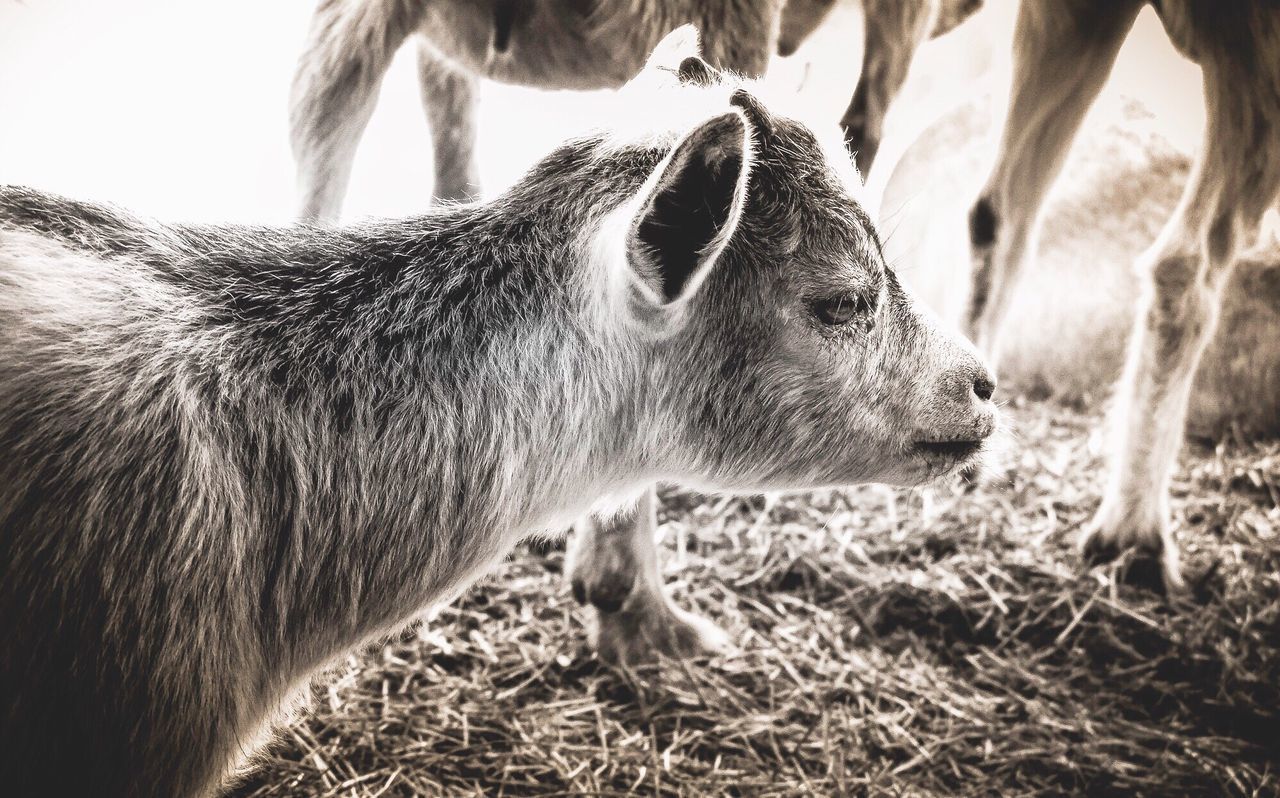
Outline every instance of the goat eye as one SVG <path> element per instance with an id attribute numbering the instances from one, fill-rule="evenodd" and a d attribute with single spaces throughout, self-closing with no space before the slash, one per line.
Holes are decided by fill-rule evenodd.
<path id="1" fill-rule="evenodd" d="M 864 297 L 853 294 L 842 294 L 812 302 L 811 308 L 815 316 L 821 323 L 830 326 L 842 326 L 861 318 L 866 318 L 866 326 L 870 328 L 870 304 Z"/>

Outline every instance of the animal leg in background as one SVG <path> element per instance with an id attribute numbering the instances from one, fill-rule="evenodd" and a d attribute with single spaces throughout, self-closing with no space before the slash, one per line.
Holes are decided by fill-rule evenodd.
<path id="1" fill-rule="evenodd" d="M 440 200 L 469 201 L 479 198 L 480 188 L 475 150 L 476 140 L 476 114 L 478 99 L 478 77 L 449 64 L 424 37 L 418 40 L 418 67 L 422 101 L 429 125 L 433 148 L 434 180 L 433 197 Z"/>
<path id="2" fill-rule="evenodd" d="M 788 0 L 783 9 L 777 50 L 779 55 L 786 57 L 793 55 L 805 41 L 827 17 L 835 3 L 835 0 Z"/>
<path id="3" fill-rule="evenodd" d="M 938 16 L 939 0 L 864 0 L 865 40 L 862 65 L 855 93 L 841 120 L 847 148 L 854 154 L 856 165 L 864 176 L 868 174 L 880 144 L 885 116 L 891 103 L 906 79 L 916 49 L 929 35 Z"/>
<path id="4" fill-rule="evenodd" d="M 1280 83 L 1280 62 L 1276 48 L 1280 40 L 1280 15 L 1261 10 L 1255 20 L 1239 12 L 1216 19 L 1214 29 L 1197 28 L 1206 95 L 1206 130 L 1202 150 L 1177 211 L 1145 258 L 1149 282 L 1136 321 L 1114 411 L 1113 449 L 1103 501 L 1081 540 L 1085 555 L 1094 561 L 1111 559 L 1128 548 L 1159 556 L 1165 587 L 1175 590 L 1183 586 L 1177 547 L 1172 539 L 1168 489 L 1182 443 L 1189 395 L 1200 357 L 1215 331 L 1226 284 L 1240 252 L 1257 238 L 1263 215 L 1280 193 L 1280 102 L 1274 87 Z"/>
<path id="5" fill-rule="evenodd" d="M 1034 229 L 1045 195 L 1058 174 L 1083 117 L 1107 79 L 1119 50 L 1143 3 L 1136 0 L 1098 3 L 1094 0 L 1074 0 L 1058 3 L 1022 2 L 1015 29 L 1011 94 L 996 164 L 969 216 L 973 267 L 967 322 L 970 338 L 998 365 L 1000 352 L 1000 332 L 1018 274 L 1031 255 Z"/>
<path id="6" fill-rule="evenodd" d="M 300 202 L 299 214 L 303 219 L 330 220 L 338 217 L 350 175 L 356 148 L 376 104 L 378 89 L 392 58 L 421 17 L 423 4 L 401 0 L 381 0 L 353 3 L 342 0 L 321 0 L 314 16 L 306 44 L 294 77 L 290 111 L 291 139 L 296 163 Z"/>

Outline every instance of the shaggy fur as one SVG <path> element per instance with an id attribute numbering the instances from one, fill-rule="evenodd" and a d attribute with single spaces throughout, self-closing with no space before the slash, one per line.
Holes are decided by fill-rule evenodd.
<path id="1" fill-rule="evenodd" d="M 659 38 L 683 23 L 695 23 L 702 31 L 702 51 L 712 62 L 749 76 L 761 75 L 773 50 L 783 0 L 674 0 L 597 3 L 571 0 L 532 3 L 504 0 L 320 0 L 294 82 L 291 121 L 303 219 L 336 219 L 360 137 L 374 108 L 379 83 L 396 50 L 411 36 L 416 39 L 422 100 L 429 123 L 435 164 L 434 197 L 445 200 L 473 201 L 480 193 L 475 147 L 478 80 L 483 77 L 524 85 L 561 89 L 615 88 L 634 77 Z M 656 642 L 654 648 L 673 654 L 689 654 L 723 646 L 723 636 L 708 623 L 685 619 L 660 589 L 653 531 L 645 515 L 626 514 L 613 519 L 582 519 L 577 524 L 575 568 L 570 570 L 576 593 L 600 609 L 611 608 L 614 594 L 626 595 L 632 583 L 654 588 L 631 597 L 653 628 L 684 624 L 690 646 L 678 649 Z M 653 573 L 637 579 L 637 562 L 652 562 Z M 602 645 L 599 650 L 608 659 L 622 658 Z M 596 567 L 597 563 L 614 563 L 618 568 Z M 604 627 L 615 621 L 602 617 Z"/>
<path id="2" fill-rule="evenodd" d="M 531 531 L 556 530 L 602 501 L 616 507 L 659 478 L 730 491 L 797 488 L 872 480 L 914 484 L 968 465 L 994 426 L 990 376 L 965 342 L 938 331 L 886 268 L 874 231 L 813 133 L 730 84 L 691 89 L 655 66 L 651 79 L 671 83 L 650 108 L 701 108 L 646 136 L 589 136 L 563 144 L 493 203 L 443 209 L 425 216 L 335 229 L 173 226 L 23 188 L 0 188 L 0 612 L 8 627 L 0 662 L 0 782 L 19 795 L 179 796 L 208 794 L 254 745 L 279 708 L 316 668 L 456 594 Z M 682 218 L 701 196 L 712 219 L 689 230 Z"/>

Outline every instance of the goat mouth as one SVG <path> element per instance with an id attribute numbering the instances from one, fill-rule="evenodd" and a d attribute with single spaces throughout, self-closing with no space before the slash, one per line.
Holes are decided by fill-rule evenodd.
<path id="1" fill-rule="evenodd" d="M 923 441 L 916 441 L 914 445 L 917 450 L 932 457 L 959 460 L 966 459 L 980 451 L 983 446 L 983 440 L 979 439 L 971 440 Z"/>

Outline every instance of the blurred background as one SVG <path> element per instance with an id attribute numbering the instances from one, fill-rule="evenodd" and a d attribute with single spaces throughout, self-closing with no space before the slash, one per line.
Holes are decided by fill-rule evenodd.
<path id="1" fill-rule="evenodd" d="M 287 103 L 292 74 L 313 9 L 312 2 L 264 3 L 238 0 L 201 4 L 140 0 L 86 3 L 69 0 L 0 0 L 0 180 L 117 204 L 167 220 L 289 222 L 294 214 L 294 175 L 287 134 Z M 1086 405 L 1103 398 L 1118 371 L 1138 289 L 1130 264 L 1157 234 L 1178 198 L 1205 119 L 1198 69 L 1175 52 L 1151 8 L 1141 15 L 1044 211 L 1039 260 L 1015 299 L 1002 380 L 1022 390 Z M 1015 4 L 1010 0 L 991 0 L 975 17 L 942 38 L 924 44 L 887 121 L 884 144 L 868 184 L 894 266 L 946 318 L 958 317 L 968 282 L 966 214 L 993 162 L 1009 79 L 1009 47 Z M 1235 423 L 1250 431 L 1280 433 L 1280 362 L 1266 354 L 1280 345 L 1280 277 L 1265 256 L 1241 268 L 1222 337 L 1245 343 L 1209 354 L 1192 411 L 1192 431 L 1215 436 Z M 427 208 L 432 177 L 431 153 L 418 93 L 413 47 L 403 48 L 383 83 L 381 100 L 358 150 L 344 218 L 414 214 Z M 593 122 L 593 93 L 540 91 L 485 82 L 479 121 L 479 160 L 485 193 L 500 192 L 564 136 Z M 815 113 L 836 123 L 851 97 L 862 56 L 862 6 L 844 0 L 795 56 L 775 59 L 767 80 L 796 89 Z"/>
<path id="2" fill-rule="evenodd" d="M 290 221 L 293 209 L 293 172 L 287 137 L 287 101 L 292 73 L 315 5 L 307 0 L 265 4 L 244 0 L 199 4 L 138 0 L 86 3 L 75 0 L 5 0 L 0 3 L 0 107 L 6 121 L 0 128 L 0 179 L 93 199 L 106 199 L 168 219 Z M 429 196 L 431 165 L 411 48 L 404 48 L 386 78 L 377 110 L 361 145 L 345 210 L 347 217 L 421 212 Z M 949 36 L 924 46 L 890 126 L 892 144 L 908 143 L 941 110 L 1007 86 L 1007 53 L 1014 3 L 992 0 L 980 15 Z M 483 90 L 480 153 L 486 192 L 500 192 L 534 160 L 592 117 L 593 95 L 585 92 L 545 92 L 486 83 Z M 1204 120 L 1197 69 L 1175 54 L 1152 11 L 1147 10 L 1127 44 L 1112 81 L 1094 113 L 1096 125 L 1117 117 L 1124 96 L 1140 97 L 1153 114 L 1152 126 L 1181 151 L 1190 152 Z M 861 13 L 856 3 L 843 3 L 796 56 L 776 60 L 768 79 L 795 86 L 836 123 L 855 86 L 862 50 Z M 971 193 L 986 175 L 974 173 Z M 919 205 L 919 196 L 900 199 Z"/>

